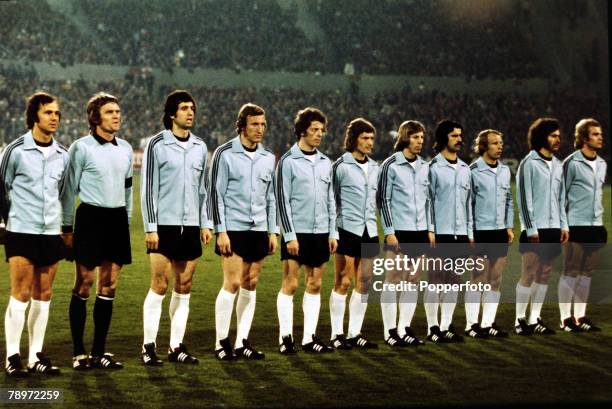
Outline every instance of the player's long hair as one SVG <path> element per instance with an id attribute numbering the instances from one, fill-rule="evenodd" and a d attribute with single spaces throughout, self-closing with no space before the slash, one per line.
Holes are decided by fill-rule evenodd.
<path id="1" fill-rule="evenodd" d="M 376 130 L 374 126 L 369 121 L 365 119 L 360 117 L 352 120 L 347 127 L 345 134 L 344 145 L 344 149 L 348 152 L 353 152 L 357 147 L 357 141 L 359 137 L 362 133 L 372 133 L 376 134 Z"/>
<path id="2" fill-rule="evenodd" d="M 410 136 L 415 134 L 421 132 L 425 133 L 425 126 L 421 122 L 414 120 L 407 120 L 402 123 L 399 128 L 397 137 L 396 141 L 394 145 L 394 151 L 401 151 L 406 148 L 410 146 Z"/>
<path id="3" fill-rule="evenodd" d="M 167 96 L 164 108 L 164 113 L 162 119 L 163 124 L 165 129 L 172 129 L 172 122 L 173 122 L 171 117 L 176 115 L 178 108 L 179 104 L 183 102 L 192 102 L 194 106 L 194 113 L 197 112 L 197 105 L 194 98 L 188 91 L 184 90 L 174 90 Z"/>
<path id="4" fill-rule="evenodd" d="M 36 92 L 28 97 L 26 104 L 25 119 L 27 129 L 33 129 L 35 123 L 37 123 L 39 119 L 38 116 L 38 112 L 41 106 L 47 104 L 58 101 L 58 98 L 48 93 L 44 92 Z M 60 118 L 61 120 L 61 113 Z"/>
<path id="5" fill-rule="evenodd" d="M 461 129 L 463 132 L 463 127 L 460 123 L 453 121 L 449 119 L 443 119 L 437 124 L 434 137 L 434 141 L 433 148 L 436 153 L 441 152 L 447 146 L 448 142 L 448 135 L 455 129 Z"/>
<path id="6" fill-rule="evenodd" d="M 557 119 L 544 117 L 543 118 L 539 118 L 534 121 L 529 128 L 527 138 L 530 149 L 538 151 L 542 148 L 549 149 L 548 137 L 550 134 L 560 129 L 560 125 Z"/>
<path id="7" fill-rule="evenodd" d="M 235 123 L 236 127 L 236 133 L 240 135 L 242 131 L 246 126 L 248 117 L 251 116 L 256 116 L 265 115 L 265 110 L 261 107 L 255 104 L 251 103 L 245 103 L 240 109 Z"/>
<path id="8" fill-rule="evenodd" d="M 327 119 L 323 112 L 317 108 L 311 107 L 307 107 L 297 112 L 294 121 L 294 132 L 298 141 L 310 126 L 313 121 L 317 121 L 322 123 L 326 127 L 327 123 Z"/>
<path id="9" fill-rule="evenodd" d="M 601 127 L 600 123 L 596 120 L 592 118 L 584 118 L 579 121 L 575 126 L 574 141 L 574 145 L 575 149 L 581 149 L 585 142 L 587 142 L 589 138 L 589 131 L 590 127 Z"/>
<path id="10" fill-rule="evenodd" d="M 114 96 L 110 94 L 104 92 L 100 92 L 96 94 L 88 101 L 86 111 L 90 131 L 95 134 L 96 126 L 101 123 L 101 118 L 100 109 L 106 104 L 113 102 L 119 104 L 118 99 Z"/>

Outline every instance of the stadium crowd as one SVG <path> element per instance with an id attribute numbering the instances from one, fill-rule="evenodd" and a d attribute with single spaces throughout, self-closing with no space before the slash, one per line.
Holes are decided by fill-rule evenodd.
<path id="1" fill-rule="evenodd" d="M 392 74 L 506 79 L 511 78 L 544 77 L 550 74 L 538 66 L 528 20 L 520 1 L 512 1 L 493 7 L 474 7 L 473 2 L 442 0 L 423 2 L 403 2 L 358 0 L 349 3 L 329 1 L 307 2 L 306 7 L 314 22 L 308 30 L 324 34 L 310 41 L 298 24 L 298 11 L 295 5 L 282 9 L 275 0 L 193 0 L 189 2 L 162 1 L 108 0 L 103 8 L 94 0 L 67 3 L 72 7 L 70 18 L 44 1 L 25 0 L 0 4 L 1 58 L 51 62 L 66 65 L 78 63 L 114 64 L 160 68 L 171 71 L 177 67 L 191 68 L 228 68 L 236 70 L 262 70 L 302 72 L 342 73 L 346 63 L 352 63 L 357 74 Z M 368 24 L 360 24 L 364 16 L 368 16 Z"/>
<path id="2" fill-rule="evenodd" d="M 379 94 L 371 98 L 360 97 L 344 92 L 310 92 L 292 89 L 218 89 L 201 86 L 190 88 L 199 105 L 194 132 L 204 138 L 212 149 L 234 136 L 234 122 L 237 109 L 245 102 L 251 101 L 266 108 L 269 128 L 265 143 L 278 155 L 287 150 L 294 141 L 292 120 L 297 110 L 308 105 L 320 107 L 329 117 L 328 135 L 322 150 L 334 159 L 342 154 L 343 130 L 351 119 L 360 116 L 370 119 L 378 130 L 378 140 L 374 154 L 375 159 L 384 159 L 392 149 L 394 132 L 405 119 L 418 119 L 426 125 L 430 134 L 438 120 L 446 117 L 455 119 L 464 124 L 468 141 L 472 140 L 478 131 L 487 128 L 499 129 L 505 134 L 506 152 L 504 156 L 520 158 L 527 152 L 526 135 L 527 128 L 534 118 L 544 115 L 557 117 L 561 121 L 564 138 L 561 153 L 563 157 L 571 151 L 572 126 L 579 118 L 592 116 L 598 118 L 607 130 L 609 120 L 597 96 L 584 95 L 577 91 L 567 91 L 543 95 L 448 95 L 439 91 L 403 89 Z M 57 136 L 66 146 L 86 132 L 85 104 L 88 98 L 100 89 L 119 96 L 124 116 L 124 123 L 120 134 L 136 148 L 142 147 L 143 139 L 156 133 L 161 127 L 163 99 L 171 89 L 167 86 L 156 87 L 151 77 L 144 78 L 140 75 L 129 75 L 123 81 L 107 82 L 63 81 L 44 82 L 39 80 L 34 70 L 0 66 L 0 82 L 12 85 L 0 87 L 0 139 L 6 144 L 24 132 L 23 115 L 26 97 L 38 88 L 61 96 L 62 124 Z M 423 154 L 431 157 L 429 148 Z"/>

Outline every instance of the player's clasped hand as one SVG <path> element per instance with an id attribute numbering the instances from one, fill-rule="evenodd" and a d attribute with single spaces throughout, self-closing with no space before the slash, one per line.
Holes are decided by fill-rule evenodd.
<path id="1" fill-rule="evenodd" d="M 287 251 L 290 255 L 294 256 L 298 256 L 299 254 L 299 244 L 297 240 L 292 240 L 287 243 Z"/>
<path id="2" fill-rule="evenodd" d="M 218 234 L 217 239 L 217 245 L 221 254 L 224 256 L 228 256 L 228 257 L 232 255 L 231 245 L 229 237 L 226 232 L 222 232 Z"/>
<path id="3" fill-rule="evenodd" d="M 209 244 L 212 239 L 212 233 L 210 229 L 204 228 L 206 229 L 201 229 L 201 240 L 205 245 Z"/>
<path id="4" fill-rule="evenodd" d="M 159 237 L 157 232 L 148 232 L 146 233 L 145 234 L 145 238 L 146 248 L 150 250 L 157 250 L 159 245 Z"/>

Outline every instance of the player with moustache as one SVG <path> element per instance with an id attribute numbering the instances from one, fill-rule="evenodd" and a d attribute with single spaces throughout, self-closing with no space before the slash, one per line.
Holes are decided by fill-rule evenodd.
<path id="1" fill-rule="evenodd" d="M 517 172 L 517 198 L 521 227 L 519 251 L 522 257 L 522 271 L 520 279 L 516 286 L 516 307 L 515 332 L 519 335 L 528 336 L 534 334 L 546 335 L 554 334 L 554 330 L 541 319 L 541 310 L 546 294 L 555 259 L 561 254 L 561 244 L 565 244 L 569 238 L 569 230 L 565 205 L 566 193 L 562 162 L 554 155 L 559 151 L 561 138 L 560 125 L 555 118 L 538 118 L 530 125 L 527 138 L 531 150 L 521 162 Z M 528 318 L 525 311 L 530 304 L 530 313 Z"/>

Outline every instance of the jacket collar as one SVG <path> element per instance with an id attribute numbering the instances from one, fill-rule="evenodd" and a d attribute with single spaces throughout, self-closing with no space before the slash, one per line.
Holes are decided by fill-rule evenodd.
<path id="1" fill-rule="evenodd" d="M 24 135 L 24 140 L 23 149 L 30 150 L 37 149 L 37 146 L 35 141 L 31 130 Z M 52 139 L 52 142 L 50 146 L 51 147 L 56 151 L 61 153 L 61 149 L 55 140 L 56 139 Z"/>
<path id="2" fill-rule="evenodd" d="M 405 156 L 402 151 L 397 151 L 399 152 L 394 153 L 394 158 L 395 156 L 396 161 L 395 163 L 399 165 L 408 164 L 410 163 Z M 422 166 L 425 162 L 419 155 L 416 155 L 416 159 L 415 161 L 418 167 Z"/>
<path id="3" fill-rule="evenodd" d="M 168 145 L 169 144 L 177 144 L 178 146 L 178 141 L 174 135 L 173 134 L 171 130 L 166 129 L 162 132 L 164 143 L 164 144 Z M 189 131 L 189 137 L 187 147 L 188 149 L 192 147 L 194 145 L 198 145 L 202 143 L 194 134 Z"/>
<path id="4" fill-rule="evenodd" d="M 575 159 L 576 160 L 581 161 L 587 163 L 591 162 L 589 161 L 588 161 L 580 149 L 577 149 L 574 155 Z M 597 163 L 601 163 L 605 161 L 598 155 L 597 155 L 595 160 Z"/>
<path id="5" fill-rule="evenodd" d="M 292 159 L 293 158 L 303 158 L 307 160 L 305 155 L 302 152 L 297 143 L 294 143 L 290 150 Z M 315 149 L 316 153 L 314 154 L 317 156 L 317 160 L 324 158 L 324 155 L 317 149 Z"/>
<path id="6" fill-rule="evenodd" d="M 351 152 L 346 152 L 340 157 L 343 159 L 344 163 L 348 163 L 357 165 L 358 163 L 354 157 Z M 366 155 L 367 160 L 368 158 L 368 164 L 370 165 L 375 164 L 377 163 L 373 159 Z"/>
<path id="7" fill-rule="evenodd" d="M 113 137 L 110 141 L 105 139 L 98 135 L 97 134 L 96 132 L 93 132 L 92 135 L 95 140 L 101 145 L 103 145 L 107 143 L 110 143 L 116 146 L 118 145 L 116 137 L 114 135 Z"/>
<path id="8" fill-rule="evenodd" d="M 482 156 L 481 155 L 474 163 L 478 164 L 477 165 L 477 169 L 482 172 L 483 171 L 489 171 L 493 172 L 492 168 L 486 163 Z M 500 169 L 507 166 L 502 162 L 502 161 L 498 159 L 497 164 L 498 162 L 497 168 Z"/>
<path id="9" fill-rule="evenodd" d="M 547 162 L 547 161 L 543 159 L 537 151 L 532 149 L 529 153 L 528 156 L 529 156 L 533 159 L 539 160 L 543 162 Z M 552 160 L 553 164 L 556 160 L 558 160 L 554 154 L 552 156 Z"/>
<path id="10" fill-rule="evenodd" d="M 247 152 L 242 144 L 240 140 L 240 136 L 236 136 L 236 137 L 232 139 L 232 152 L 237 153 L 246 153 Z M 257 146 L 256 151 L 255 151 L 257 155 L 265 155 L 269 153 L 265 149 L 261 143 L 258 143 Z"/>
<path id="11" fill-rule="evenodd" d="M 434 158 L 436 161 L 442 164 L 447 166 L 452 167 L 451 163 L 441 154 L 443 153 L 438 153 Z M 467 164 L 462 160 L 458 157 L 457 158 L 457 165 L 463 167 L 467 167 Z"/>

